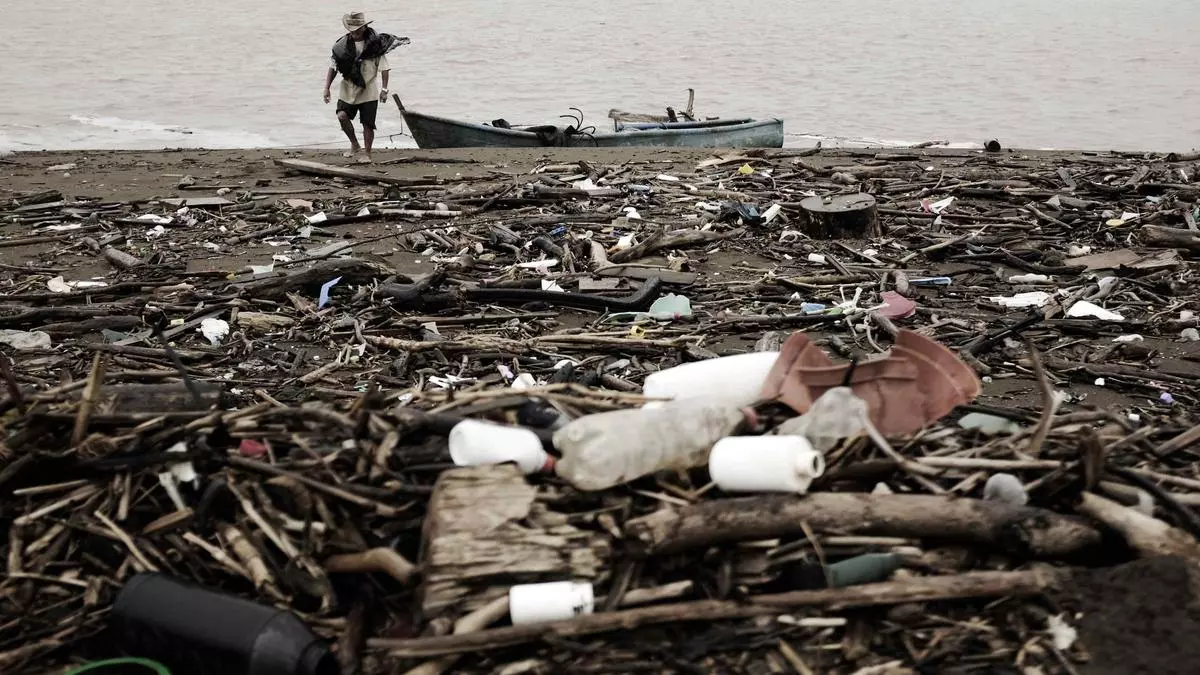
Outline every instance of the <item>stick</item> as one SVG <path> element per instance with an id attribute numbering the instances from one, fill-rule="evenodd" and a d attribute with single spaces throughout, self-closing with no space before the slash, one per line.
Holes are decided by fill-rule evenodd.
<path id="1" fill-rule="evenodd" d="M 1043 366 L 1039 352 L 1030 340 L 1026 339 L 1026 345 L 1030 355 L 1031 366 L 1038 380 L 1042 397 L 1043 410 L 1027 449 L 1027 453 L 1033 457 L 1037 457 L 1053 423 L 1054 416 L 1062 401 L 1055 391 Z"/>
<path id="2" fill-rule="evenodd" d="M 92 514 L 103 523 L 107 529 L 111 531 L 115 537 L 123 543 L 133 556 L 143 571 L 158 572 L 158 568 L 146 558 L 129 535 L 101 511 L 97 510 Z"/>
<path id="3" fill-rule="evenodd" d="M 78 414 L 76 418 L 71 441 L 72 446 L 78 446 L 85 437 L 89 418 L 98 396 L 104 372 L 104 365 L 102 359 L 102 354 L 98 353 L 94 355 L 92 367 L 83 394 Z"/>
<path id="4" fill-rule="evenodd" d="M 384 572 L 402 584 L 407 584 L 416 572 L 416 567 L 397 552 L 389 548 L 380 547 L 361 552 L 336 555 L 331 557 L 325 561 L 325 570 L 331 573 L 354 572 Z"/>
<path id="5" fill-rule="evenodd" d="M 371 499 L 365 498 L 296 473 L 284 470 L 263 462 L 235 456 L 231 456 L 227 458 L 229 464 L 237 467 L 292 479 L 312 489 L 374 511 L 378 515 L 389 517 L 399 514 L 402 509 L 393 508 Z"/>
<path id="6" fill-rule="evenodd" d="M 505 616 L 509 610 L 508 596 L 504 595 L 479 608 L 455 622 L 453 635 L 462 635 L 478 632 Z M 408 671 L 403 675 L 439 675 L 449 669 L 460 657 L 456 655 L 450 655 L 423 664 Z"/>
<path id="7" fill-rule="evenodd" d="M 1100 541 L 1100 533 L 1079 519 L 1038 508 L 1018 506 L 980 500 L 927 495 L 847 493 L 814 493 L 801 497 L 789 495 L 770 495 L 705 502 L 678 509 L 664 509 L 628 522 L 625 531 L 651 555 L 671 553 L 730 542 L 765 539 L 802 533 L 801 522 L 806 521 L 815 531 L 851 535 L 864 535 L 955 540 L 993 545 L 1022 554 L 1059 557 Z"/>
<path id="8" fill-rule="evenodd" d="M 1063 573 L 1045 569 L 1016 572 L 977 572 L 954 576 L 924 577 L 841 588 L 800 591 L 771 595 L 753 596 L 744 601 L 703 600 L 583 616 L 564 621 L 496 628 L 472 633 L 412 639 L 373 639 L 368 641 L 368 647 L 388 650 L 393 657 L 408 658 L 459 653 L 499 648 L 536 641 L 548 636 L 573 637 L 618 630 L 631 630 L 642 626 L 679 621 L 709 621 L 777 614 L 795 607 L 818 606 L 831 610 L 955 599 L 1036 595 L 1060 583 L 1064 577 Z"/>

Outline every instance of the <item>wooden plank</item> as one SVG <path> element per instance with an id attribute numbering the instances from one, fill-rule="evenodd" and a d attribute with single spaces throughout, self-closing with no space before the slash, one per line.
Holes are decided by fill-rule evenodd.
<path id="1" fill-rule="evenodd" d="M 312 175 L 373 183 L 381 183 L 401 186 L 429 183 L 428 179 L 417 180 L 393 177 L 345 167 L 341 167 L 307 160 L 295 159 L 274 159 L 275 163 L 281 167 Z"/>
<path id="2" fill-rule="evenodd" d="M 424 531 L 423 581 L 420 594 L 422 611 L 428 619 L 448 611 L 456 613 L 470 612 L 505 594 L 513 583 L 600 578 L 606 571 L 611 546 L 607 536 L 573 527 L 564 515 L 549 511 L 537 498 L 538 491 L 513 463 L 455 468 L 442 472 L 431 496 Z"/>

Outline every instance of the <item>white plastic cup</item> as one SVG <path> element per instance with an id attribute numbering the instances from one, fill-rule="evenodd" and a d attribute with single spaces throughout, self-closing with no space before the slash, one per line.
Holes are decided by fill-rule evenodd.
<path id="1" fill-rule="evenodd" d="M 777 351 L 751 352 L 687 363 L 650 374 L 645 378 L 642 395 L 655 398 L 670 398 L 674 400 L 701 397 L 717 400 L 733 407 L 743 407 L 755 403 L 770 371 L 781 354 Z M 659 407 L 666 403 L 661 401 L 649 401 L 642 407 Z"/>
<path id="2" fill-rule="evenodd" d="M 567 620 L 581 615 L 592 614 L 594 610 L 594 593 L 591 583 L 567 581 L 517 585 L 509 589 L 509 611 L 512 624 L 516 625 Z"/>
<path id="3" fill-rule="evenodd" d="M 514 462 L 527 474 L 548 470 L 553 464 L 553 460 L 544 449 L 538 436 L 532 431 L 525 428 L 468 419 L 460 422 L 451 429 L 448 439 L 450 456 L 457 466 L 473 466 Z"/>
<path id="4" fill-rule="evenodd" d="M 739 436 L 723 438 L 712 447 L 709 459 L 709 475 L 721 490 L 728 492 L 775 492 L 806 493 L 813 480 L 823 474 L 825 467 L 824 458 L 803 436 Z"/>

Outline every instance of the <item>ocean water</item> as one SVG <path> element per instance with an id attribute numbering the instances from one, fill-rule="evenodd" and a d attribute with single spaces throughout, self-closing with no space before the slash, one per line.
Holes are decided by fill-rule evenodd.
<path id="1" fill-rule="evenodd" d="M 588 122 L 605 129 L 608 109 L 660 113 L 666 105 L 683 108 L 691 86 L 701 115 L 783 117 L 789 145 L 870 143 L 892 145 L 935 140 L 970 146 L 994 137 L 1009 147 L 1180 151 L 1200 146 L 1200 3 L 1195 0 L 678 0 L 604 0 L 436 0 L 351 7 L 319 0 L 256 2 L 252 0 L 129 0 L 113 3 L 54 0 L 3 0 L 0 4 L 0 150 L 329 146 L 346 143 L 320 93 L 331 44 L 341 33 L 340 16 L 351 9 L 366 11 L 379 30 L 410 37 L 413 43 L 392 53 L 392 89 L 413 109 L 479 122 L 502 117 L 514 123 L 546 123 L 579 107 Z M 391 103 L 380 112 L 378 146 L 414 147 Z"/>

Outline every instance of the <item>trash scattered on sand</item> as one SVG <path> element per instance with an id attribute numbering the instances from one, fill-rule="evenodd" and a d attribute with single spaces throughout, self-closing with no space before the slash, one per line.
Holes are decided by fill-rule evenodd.
<path id="1" fill-rule="evenodd" d="M 0 672 L 23 675 L 124 656 L 153 658 L 166 667 L 209 644 L 211 626 L 168 620 L 151 604 L 121 605 L 148 577 L 168 580 L 177 617 L 199 602 L 213 622 L 250 615 L 289 625 L 288 658 L 349 673 L 734 672 L 950 672 L 961 664 L 985 670 L 1066 674 L 1105 647 L 1094 636 L 1146 615 L 1143 592 L 1112 593 L 1104 626 L 1070 609 L 1124 583 L 1119 573 L 1135 565 L 1139 588 L 1192 588 L 1170 560 L 1198 563 L 1200 392 L 1195 160 L 1126 153 L 1030 155 L 996 145 L 985 150 L 818 151 L 661 152 L 619 161 L 539 150 L 491 164 L 449 153 L 407 159 L 331 175 L 316 163 L 247 162 L 220 176 L 202 161 L 183 162 L 153 199 L 65 191 L 59 154 L 29 166 L 30 184 L 0 200 L 5 246 L 28 251 L 2 267 L 0 507 L 6 577 L 0 584 Z M 167 627 L 179 648 L 151 649 L 136 640 Z M 112 632 L 127 614 L 150 631 Z M 1148 658 L 1149 647 L 1111 658 Z"/>

